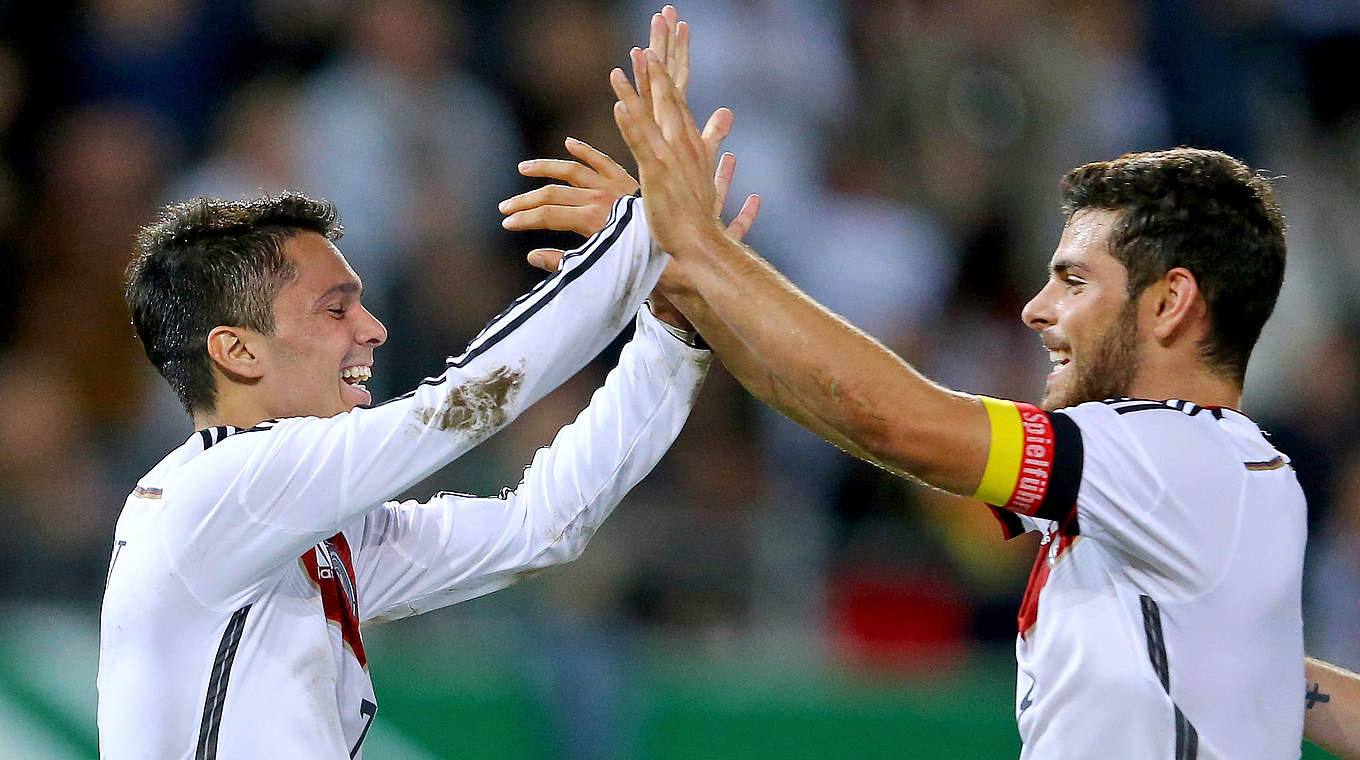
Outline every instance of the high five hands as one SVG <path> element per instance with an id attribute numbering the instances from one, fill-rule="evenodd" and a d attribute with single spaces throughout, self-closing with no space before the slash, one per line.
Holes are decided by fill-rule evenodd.
<path id="1" fill-rule="evenodd" d="M 675 8 L 668 5 L 652 19 L 652 37 L 648 50 L 630 50 L 635 83 L 630 84 L 621 68 L 610 73 L 610 83 L 619 100 L 614 107 L 615 120 L 637 163 L 651 232 L 661 247 L 683 262 L 691 251 L 701 251 L 726 233 L 712 210 L 718 198 L 709 177 L 713 176 L 719 134 L 723 136 L 731 129 L 732 113 L 723 107 L 713 113 L 702 132 L 697 128 L 684 97 L 689 75 L 689 25 L 677 20 Z"/>
<path id="2" fill-rule="evenodd" d="M 522 175 L 557 180 L 567 184 L 550 184 L 505 200 L 497 208 L 507 216 L 502 225 L 509 230 L 551 229 L 572 231 L 587 237 L 604 227 L 614 201 L 637 190 L 639 184 L 609 156 L 582 141 L 569 137 L 564 146 L 578 160 L 534 159 L 519 164 Z M 689 118 L 685 95 L 689 72 L 689 26 L 678 18 L 673 5 L 652 16 L 648 51 L 631 50 L 634 74 L 642 94 L 632 88 L 617 68 L 610 78 L 618 92 L 616 77 L 646 112 L 643 116 L 648 123 L 660 122 L 662 112 L 673 115 L 677 109 Z M 760 196 L 749 195 L 735 217 L 725 228 L 717 221 L 735 172 L 736 162 L 732 153 L 724 153 L 712 169 L 719 146 L 732 129 L 733 119 L 730 110 L 721 107 L 712 114 L 701 133 L 688 122 L 701 147 L 693 158 L 691 171 L 702 171 L 704 191 L 696 203 L 707 202 L 704 222 L 737 240 L 743 239 L 759 214 Z M 548 271 L 556 271 L 564 252 L 557 249 L 537 249 L 528 253 L 528 263 Z M 647 194 L 649 177 L 644 176 L 644 202 L 651 225 L 659 218 L 668 224 L 679 215 L 652 206 L 666 203 Z M 658 290 L 685 286 L 677 261 L 670 262 Z M 669 250 L 665 241 L 653 228 L 653 233 L 662 249 Z M 661 74 L 653 85 L 652 70 Z M 661 91 L 662 99 L 655 98 L 653 91 Z M 649 56 L 657 62 L 649 69 Z M 659 104 L 656 113 L 652 113 L 653 103 Z"/>

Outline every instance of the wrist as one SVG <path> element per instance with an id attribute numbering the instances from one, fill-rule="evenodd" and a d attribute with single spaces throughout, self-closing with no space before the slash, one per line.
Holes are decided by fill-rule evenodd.
<path id="1" fill-rule="evenodd" d="M 736 244 L 727 234 L 716 218 L 712 225 L 703 226 L 679 241 L 676 249 L 667 251 L 679 261 L 705 260 L 720 255 L 723 249 Z"/>
<path id="2" fill-rule="evenodd" d="M 677 339 L 689 346 L 706 350 L 708 346 L 689 321 L 663 297 L 657 297 L 655 294 L 644 302 L 652 316 L 658 320 L 663 328 Z"/>

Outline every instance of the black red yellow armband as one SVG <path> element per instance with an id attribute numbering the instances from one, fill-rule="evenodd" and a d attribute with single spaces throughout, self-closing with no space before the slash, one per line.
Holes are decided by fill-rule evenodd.
<path id="1" fill-rule="evenodd" d="M 1083 456 L 1082 439 L 1077 425 L 1063 412 L 1048 413 L 1029 404 L 979 397 L 987 411 L 991 430 L 991 440 L 988 459 L 984 475 L 974 496 L 986 503 L 1029 516 L 1061 521 L 1067 517 L 1075 506 L 1081 479 Z"/>

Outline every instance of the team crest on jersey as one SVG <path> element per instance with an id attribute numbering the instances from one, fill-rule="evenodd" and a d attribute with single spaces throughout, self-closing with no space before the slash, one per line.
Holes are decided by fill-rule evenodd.
<path id="1" fill-rule="evenodd" d="M 330 623 L 339 626 L 343 642 L 354 654 L 360 665 L 366 667 L 366 659 L 359 629 L 359 613 L 357 589 L 350 548 L 343 534 L 338 534 L 318 544 L 300 558 L 300 562 L 314 586 L 320 593 L 326 618 Z"/>

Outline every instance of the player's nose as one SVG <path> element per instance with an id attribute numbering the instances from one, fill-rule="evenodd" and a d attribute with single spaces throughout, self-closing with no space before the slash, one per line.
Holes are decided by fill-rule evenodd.
<path id="1" fill-rule="evenodd" d="M 1056 321 L 1054 308 L 1055 300 L 1053 293 L 1054 283 L 1050 281 L 1022 308 L 1021 317 L 1023 322 L 1032 329 L 1039 331 L 1052 326 Z"/>
<path id="2" fill-rule="evenodd" d="M 376 348 L 386 342 L 388 335 L 388 331 L 381 321 L 360 304 L 360 325 L 356 335 L 356 339 L 358 343 Z"/>

